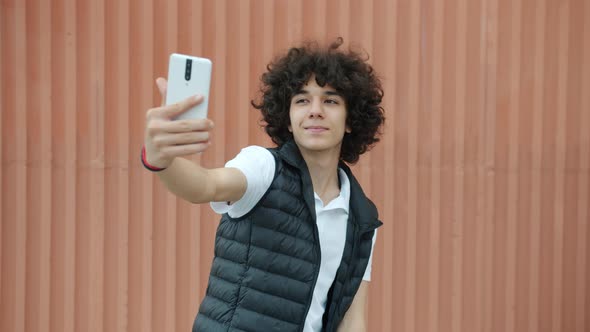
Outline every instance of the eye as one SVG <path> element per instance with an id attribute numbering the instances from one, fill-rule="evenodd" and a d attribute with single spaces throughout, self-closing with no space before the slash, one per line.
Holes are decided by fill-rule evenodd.
<path id="1" fill-rule="evenodd" d="M 303 104 L 308 102 L 309 101 L 305 98 L 295 98 L 294 101 L 295 104 Z"/>
<path id="2" fill-rule="evenodd" d="M 326 99 L 325 102 L 326 103 L 331 104 L 335 104 L 335 105 L 339 104 L 339 101 L 335 99 L 329 98 L 330 99 Z"/>

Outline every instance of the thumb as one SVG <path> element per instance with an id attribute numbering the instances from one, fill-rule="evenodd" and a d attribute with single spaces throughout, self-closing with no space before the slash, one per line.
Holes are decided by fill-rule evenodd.
<path id="1" fill-rule="evenodd" d="M 166 101 L 167 87 L 167 83 L 166 79 L 160 77 L 156 79 L 156 84 L 159 91 L 161 95 L 161 106 L 165 106 Z"/>

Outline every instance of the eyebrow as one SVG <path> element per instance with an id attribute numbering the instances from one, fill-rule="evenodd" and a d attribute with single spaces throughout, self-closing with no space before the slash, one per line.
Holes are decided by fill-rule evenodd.
<path id="1" fill-rule="evenodd" d="M 342 94 L 338 93 L 337 91 L 329 90 L 323 93 L 324 95 L 333 96 L 338 96 L 343 98 Z M 310 92 L 304 89 L 301 89 L 297 91 L 296 92 L 294 95 L 306 94 L 310 94 L 308 93 Z"/>

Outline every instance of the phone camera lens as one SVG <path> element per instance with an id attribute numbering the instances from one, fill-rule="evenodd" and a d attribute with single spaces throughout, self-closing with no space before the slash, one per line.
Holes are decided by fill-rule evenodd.
<path id="1" fill-rule="evenodd" d="M 188 81 L 189 81 L 191 77 L 191 73 L 192 61 L 191 59 L 187 59 L 186 61 L 185 72 L 185 80 Z"/>

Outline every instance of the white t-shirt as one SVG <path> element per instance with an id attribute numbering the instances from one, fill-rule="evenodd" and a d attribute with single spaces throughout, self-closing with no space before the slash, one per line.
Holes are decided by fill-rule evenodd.
<path id="1" fill-rule="evenodd" d="M 325 207 L 319 196 L 314 193 L 315 199 L 316 220 L 318 229 L 321 253 L 320 270 L 313 294 L 311 305 L 305 323 L 304 332 L 320 332 L 322 327 L 322 318 L 326 305 L 328 292 L 335 278 L 336 273 L 341 261 L 346 240 L 346 232 L 349 209 L 350 187 L 349 179 L 343 170 L 339 169 L 341 188 L 340 195 L 331 201 Z M 242 198 L 230 205 L 226 202 L 212 202 L 211 206 L 215 212 L 220 214 L 227 213 L 234 218 L 241 217 L 250 211 L 258 202 L 269 188 L 273 180 L 275 171 L 275 160 L 272 154 L 265 148 L 258 146 L 251 146 L 243 149 L 234 159 L 227 162 L 225 166 L 240 169 L 247 178 L 247 189 Z M 373 250 L 372 249 L 367 268 L 363 277 L 364 281 L 370 281 Z M 376 238 L 376 232 L 373 241 L 373 249 Z"/>

